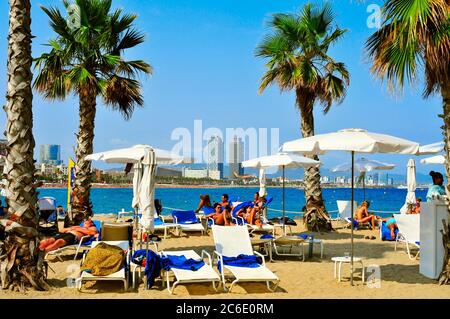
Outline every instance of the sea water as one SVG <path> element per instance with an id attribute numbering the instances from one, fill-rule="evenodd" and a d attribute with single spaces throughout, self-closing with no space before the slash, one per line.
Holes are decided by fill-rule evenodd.
<path id="1" fill-rule="evenodd" d="M 170 215 L 173 209 L 188 210 L 195 210 L 199 203 L 201 194 L 209 194 L 212 202 L 221 200 L 222 194 L 238 197 L 240 201 L 252 200 L 255 192 L 259 191 L 258 187 L 212 187 L 208 188 L 156 188 L 155 198 L 160 199 L 164 208 L 163 215 Z M 132 188 L 96 188 L 91 190 L 91 200 L 95 214 L 117 214 L 119 210 L 131 211 Z M 369 211 L 375 211 L 378 216 L 387 217 L 394 213 L 398 213 L 405 201 L 407 190 L 392 188 L 371 188 L 365 190 L 365 198 L 371 202 Z M 285 188 L 285 205 L 286 215 L 291 218 L 298 217 L 305 203 L 304 190 L 296 188 Z M 337 211 L 336 200 L 350 200 L 351 194 L 351 188 L 323 188 L 323 196 L 328 211 Z M 39 197 L 48 196 L 55 197 L 59 206 L 67 207 L 67 189 L 60 189 L 39 188 Z M 277 210 L 282 210 L 282 188 L 276 187 L 270 188 L 266 190 L 273 200 L 269 208 Z M 357 188 L 355 192 L 355 200 L 360 204 L 364 199 L 363 189 Z M 426 195 L 426 189 L 417 189 L 416 196 L 425 200 Z M 281 212 L 268 210 L 268 217 L 281 216 Z M 332 217 L 336 216 L 337 212 L 330 212 Z"/>

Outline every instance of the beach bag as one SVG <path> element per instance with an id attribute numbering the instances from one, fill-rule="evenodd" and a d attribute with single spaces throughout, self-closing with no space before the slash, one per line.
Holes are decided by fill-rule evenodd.
<path id="1" fill-rule="evenodd" d="M 120 247 L 115 246 L 111 245 L 101 242 L 89 251 L 81 267 L 81 271 L 85 271 L 95 276 L 107 276 L 116 272 L 122 269 L 124 265 L 125 253 Z"/>

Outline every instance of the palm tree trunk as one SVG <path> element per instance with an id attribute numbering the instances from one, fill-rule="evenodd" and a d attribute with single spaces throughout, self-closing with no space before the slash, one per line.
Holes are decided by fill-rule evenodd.
<path id="1" fill-rule="evenodd" d="M 450 213 L 450 166 L 449 162 L 450 158 L 450 87 L 449 83 L 444 83 L 446 84 L 441 85 L 441 91 L 443 99 L 443 109 L 444 113 L 442 117 L 444 121 L 443 131 L 444 135 L 445 149 L 446 158 L 445 167 L 447 179 L 446 191 L 447 199 L 447 203 Z M 442 271 L 439 278 L 439 284 L 449 284 L 450 282 L 450 215 L 446 223 L 444 220 L 443 242 L 444 248 L 444 263 Z"/>
<path id="2" fill-rule="evenodd" d="M 73 224 L 79 224 L 82 220 L 84 218 L 92 215 L 92 205 L 90 201 L 90 192 L 92 176 L 91 169 L 91 162 L 84 159 L 86 156 L 93 153 L 93 147 L 96 107 L 96 89 L 87 85 L 80 90 L 79 96 L 80 100 L 79 109 L 79 116 L 80 120 L 79 131 L 77 135 L 76 161 L 75 168 L 76 173 L 75 177 L 72 206 L 74 219 Z"/>
<path id="3" fill-rule="evenodd" d="M 305 170 L 305 195 L 307 212 L 304 217 L 305 222 L 307 225 L 308 229 L 331 229 L 331 222 L 325 211 L 325 207 L 322 195 L 322 191 L 320 183 L 320 169 L 317 167 L 311 167 Z M 314 119 L 313 110 L 315 99 L 314 92 L 298 89 L 296 92 L 297 104 L 301 113 L 301 131 L 303 138 L 307 137 L 314 136 Z M 319 160 L 318 155 L 309 155 L 308 157 L 315 160 Z"/>
<path id="4" fill-rule="evenodd" d="M 34 149 L 35 143 L 32 131 L 33 126 L 32 103 L 32 78 L 31 67 L 32 63 L 31 46 L 31 5 L 30 0 L 10 0 L 9 32 L 8 39 L 8 63 L 7 68 L 8 84 L 5 109 L 7 118 L 6 129 L 6 136 L 8 143 L 5 168 L 6 178 L 6 202 L 8 210 L 8 219 L 1 222 L 7 232 L 5 246 L 8 259 L 6 269 L 6 278 L 3 286 L 24 291 L 26 287 L 30 285 L 39 290 L 48 289 L 45 279 L 42 253 L 37 253 L 38 239 L 36 211 L 37 197 L 35 180 Z"/>

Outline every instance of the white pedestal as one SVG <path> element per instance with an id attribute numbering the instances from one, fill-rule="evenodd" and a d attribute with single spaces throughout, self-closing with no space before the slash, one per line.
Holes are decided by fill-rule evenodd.
<path id="1" fill-rule="evenodd" d="M 437 279 L 442 269 L 444 254 L 444 250 L 441 231 L 443 228 L 442 219 L 448 220 L 448 211 L 444 201 L 440 200 L 434 200 L 432 201 L 421 204 L 420 225 L 420 273 L 425 276 L 432 279 Z"/>

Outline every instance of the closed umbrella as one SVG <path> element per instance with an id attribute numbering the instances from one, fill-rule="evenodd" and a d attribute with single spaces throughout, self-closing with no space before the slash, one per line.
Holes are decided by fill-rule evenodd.
<path id="1" fill-rule="evenodd" d="M 265 170 L 264 168 L 260 168 L 259 171 L 259 179 L 260 185 L 259 196 L 265 196 L 267 195 L 266 186 L 266 181 Z"/>
<path id="2" fill-rule="evenodd" d="M 400 208 L 400 213 L 404 214 L 408 213 L 407 212 L 408 205 L 414 205 L 416 202 L 415 189 L 416 191 L 416 171 L 415 162 L 412 158 L 408 161 L 407 168 L 407 193 L 405 203 L 401 209 Z"/>
<path id="3" fill-rule="evenodd" d="M 259 168 L 260 170 L 264 170 L 271 167 L 275 167 L 282 168 L 283 188 L 282 196 L 283 218 L 284 222 L 285 216 L 285 168 L 307 168 L 313 166 L 317 166 L 321 164 L 320 161 L 318 161 L 298 155 L 285 153 L 279 153 L 273 155 L 260 157 L 243 162 L 242 165 L 244 167 L 255 168 Z M 285 226 L 283 222 L 283 233 L 285 234 Z"/>
<path id="4" fill-rule="evenodd" d="M 351 258 L 350 262 L 351 266 L 351 276 L 349 277 L 353 286 L 353 264 L 354 246 L 353 221 L 354 181 L 354 162 L 355 153 L 386 153 L 409 154 L 419 154 L 419 144 L 408 140 L 384 134 L 374 133 L 361 129 L 345 129 L 337 132 L 316 135 L 314 136 L 287 142 L 282 145 L 282 150 L 288 152 L 297 152 L 303 154 L 322 154 L 331 151 L 346 151 L 351 153 L 352 174 L 351 185 Z"/>
<path id="5" fill-rule="evenodd" d="M 354 164 L 354 168 L 356 172 L 363 173 L 370 172 L 376 170 L 392 170 L 396 165 L 384 163 L 382 162 L 361 157 L 355 160 Z M 352 167 L 351 163 L 345 163 L 335 167 L 331 169 L 331 172 L 344 172 L 351 171 Z M 364 201 L 365 199 L 365 175 L 363 179 L 362 178 L 363 183 Z"/>

